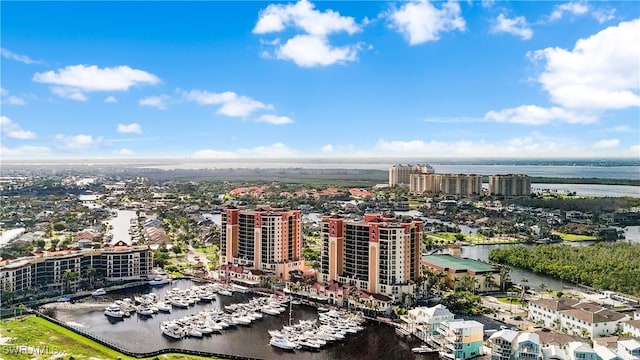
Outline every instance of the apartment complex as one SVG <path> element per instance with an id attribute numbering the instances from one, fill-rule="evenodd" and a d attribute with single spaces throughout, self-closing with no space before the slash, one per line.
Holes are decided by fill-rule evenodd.
<path id="1" fill-rule="evenodd" d="M 21 292 L 36 289 L 47 291 L 61 290 L 66 280 L 71 291 L 75 291 L 81 281 L 86 280 L 92 276 L 109 281 L 138 280 L 146 277 L 151 271 L 153 263 L 153 251 L 147 247 L 119 246 L 99 249 L 73 250 L 46 252 L 16 260 L 0 262 L 0 291 Z M 73 272 L 76 276 L 64 278 L 67 270 Z"/>
<path id="2" fill-rule="evenodd" d="M 302 237 L 302 214 L 300 210 L 286 210 L 274 208 L 267 206 L 259 206 L 254 209 L 227 208 L 222 212 L 221 251 L 221 264 L 228 264 L 239 265 L 276 274 L 280 278 L 289 279 L 289 273 L 294 270 L 301 270 L 305 263 L 301 260 Z"/>
<path id="3" fill-rule="evenodd" d="M 420 174 L 434 174 L 434 169 L 430 165 L 426 164 L 418 164 L 414 165 L 410 164 L 406 165 L 397 164 L 392 166 L 389 170 L 389 186 L 393 187 L 396 186 L 408 186 L 410 183 L 410 176 L 415 173 Z"/>
<path id="4" fill-rule="evenodd" d="M 528 317 L 531 321 L 536 322 L 548 328 L 565 332 L 570 335 L 574 335 L 593 339 L 602 336 L 609 336 L 615 333 L 617 329 L 622 328 L 622 322 L 630 319 L 629 316 L 604 308 L 596 304 L 587 302 L 582 302 L 569 298 L 560 298 L 558 299 L 543 299 L 530 301 L 528 311 Z"/>
<path id="5" fill-rule="evenodd" d="M 413 293 L 415 280 L 420 274 L 420 254 L 422 234 L 422 222 L 408 217 L 386 217 L 379 215 L 366 215 L 360 220 L 348 220 L 339 215 L 323 216 L 321 227 L 321 235 L 323 244 L 321 258 L 321 269 L 317 279 L 323 283 L 334 281 L 354 285 L 359 289 L 374 293 L 385 294 L 397 299 L 402 294 Z"/>
<path id="6" fill-rule="evenodd" d="M 482 194 L 482 176 L 475 174 L 444 174 L 422 173 L 412 173 L 410 176 L 410 192 L 416 194 L 420 194 L 424 193 L 449 195 L 458 196 L 473 196 Z"/>
<path id="7" fill-rule="evenodd" d="M 495 175 L 489 176 L 489 185 L 488 189 L 490 195 L 511 196 L 526 196 L 530 195 L 531 189 L 531 180 L 528 175 L 520 174 L 508 174 L 506 175 Z"/>

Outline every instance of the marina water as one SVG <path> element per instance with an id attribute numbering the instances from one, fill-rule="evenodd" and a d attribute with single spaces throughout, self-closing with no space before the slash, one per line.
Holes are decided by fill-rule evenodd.
<path id="1" fill-rule="evenodd" d="M 411 348 L 420 345 L 419 340 L 398 336 L 391 325 L 369 321 L 362 332 L 339 341 L 329 344 L 319 351 L 315 352 L 300 350 L 288 352 L 270 346 L 268 330 L 279 330 L 290 321 L 288 311 L 276 316 L 264 315 L 262 319 L 255 321 L 249 326 L 242 326 L 201 338 L 187 338 L 180 340 L 173 340 L 161 334 L 160 323 L 167 320 L 181 318 L 211 307 L 219 308 L 237 302 L 246 302 L 253 294 L 234 293 L 233 298 L 216 294 L 216 300 L 211 303 L 199 303 L 186 309 L 173 309 L 170 314 L 162 313 L 155 314 L 151 317 L 146 317 L 135 314 L 123 320 L 114 321 L 103 314 L 104 307 L 115 300 L 153 291 L 161 298 L 172 287 L 186 289 L 194 284 L 189 280 L 179 280 L 160 288 L 144 286 L 115 293 L 96 299 L 88 298 L 76 304 L 56 304 L 54 317 L 72 326 L 80 328 L 98 337 L 133 351 L 144 352 L 165 348 L 179 348 L 266 359 L 429 359 L 428 355 L 413 354 Z M 304 305 L 292 305 L 292 322 L 318 318 L 316 308 Z"/>

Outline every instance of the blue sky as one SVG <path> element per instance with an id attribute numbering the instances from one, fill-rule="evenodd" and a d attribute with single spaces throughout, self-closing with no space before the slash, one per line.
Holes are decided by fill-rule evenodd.
<path id="1" fill-rule="evenodd" d="M 1 1 L 1 156 L 6 159 L 106 158 L 405 157 L 499 158 L 640 157 L 640 2 L 512 2 L 490 1 L 436 2 L 328 1 L 270 2 L 21 2 Z"/>

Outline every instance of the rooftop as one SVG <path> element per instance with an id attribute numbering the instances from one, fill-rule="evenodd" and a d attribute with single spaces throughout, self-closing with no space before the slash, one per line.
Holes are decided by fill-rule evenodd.
<path id="1" fill-rule="evenodd" d="M 492 272 L 496 269 L 490 265 L 483 262 L 465 258 L 456 257 L 444 254 L 442 255 L 426 255 L 422 257 L 422 261 L 441 269 L 445 270 L 464 271 L 468 270 L 476 273 L 485 272 Z"/>

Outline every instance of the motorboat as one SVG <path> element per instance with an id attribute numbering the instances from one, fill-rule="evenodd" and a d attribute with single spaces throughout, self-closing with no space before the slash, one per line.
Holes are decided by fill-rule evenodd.
<path id="1" fill-rule="evenodd" d="M 234 294 L 230 291 L 225 289 L 222 289 L 218 291 L 218 294 L 226 296 L 231 296 Z"/>
<path id="2" fill-rule="evenodd" d="M 171 312 L 171 305 L 163 302 L 159 302 L 155 304 L 155 305 L 159 312 Z"/>
<path id="3" fill-rule="evenodd" d="M 94 297 L 102 296 L 107 294 L 106 290 L 104 288 L 100 288 L 96 290 L 90 294 Z"/>
<path id="4" fill-rule="evenodd" d="M 280 349 L 293 351 L 294 350 L 298 347 L 298 344 L 290 340 L 283 336 L 275 336 L 277 337 L 272 337 L 269 343 L 272 346 L 280 348 Z"/>
<path id="5" fill-rule="evenodd" d="M 114 318 L 123 318 L 125 314 L 121 310 L 119 306 L 114 304 L 110 304 L 112 305 L 107 306 L 104 311 L 105 316 L 111 317 Z"/>
<path id="6" fill-rule="evenodd" d="M 260 311 L 266 314 L 271 315 L 277 315 L 281 313 L 280 311 L 269 306 L 267 306 L 262 308 L 261 307 Z"/>
<path id="7" fill-rule="evenodd" d="M 163 323 L 161 326 L 163 335 L 167 336 L 174 339 L 181 339 L 184 337 L 185 333 L 184 329 L 179 325 L 175 323 L 171 322 L 167 323 Z"/>
<path id="8" fill-rule="evenodd" d="M 179 308 L 188 308 L 189 306 L 190 305 L 186 302 L 181 300 L 172 300 L 171 303 L 171 305 Z"/>
<path id="9" fill-rule="evenodd" d="M 167 284 L 171 282 L 171 280 L 165 277 L 155 277 L 155 278 L 149 281 L 149 285 L 152 286 L 161 286 Z"/>
<path id="10" fill-rule="evenodd" d="M 414 353 L 428 353 L 435 352 L 435 350 L 426 345 L 422 345 L 419 347 L 415 347 L 410 350 Z"/>

